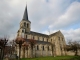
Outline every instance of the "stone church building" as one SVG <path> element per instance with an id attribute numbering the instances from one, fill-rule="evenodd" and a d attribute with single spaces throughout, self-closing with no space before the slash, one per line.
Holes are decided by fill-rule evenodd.
<path id="1" fill-rule="evenodd" d="M 42 33 L 31 31 L 31 21 L 29 21 L 28 17 L 27 8 L 26 6 L 23 17 L 20 23 L 20 27 L 17 33 L 17 37 L 21 37 L 21 36 L 27 39 L 32 39 L 36 40 L 36 43 L 33 50 L 33 56 L 35 57 L 48 56 L 59 56 L 67 54 L 65 52 L 65 48 L 64 50 L 65 44 L 66 46 L 64 35 L 60 32 L 62 31 L 58 31 L 49 35 L 44 34 Z M 28 49 L 28 54 L 26 50 L 27 49 L 23 50 L 23 46 L 21 49 L 21 58 L 23 58 L 23 54 L 25 54 L 25 57 L 28 58 L 32 55 L 29 54 L 31 54 L 31 50 L 30 52 L 31 48 L 29 46 Z M 19 55 L 19 53 L 18 50 L 19 52 L 19 47 L 17 47 L 16 50 L 17 55 Z M 36 25 L 38 25 L 37 23 Z"/>

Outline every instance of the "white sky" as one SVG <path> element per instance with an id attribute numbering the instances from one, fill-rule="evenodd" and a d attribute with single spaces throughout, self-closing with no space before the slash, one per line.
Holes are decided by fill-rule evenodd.
<path id="1" fill-rule="evenodd" d="M 49 29 L 51 34 L 52 33 L 53 33 L 59 30 L 61 30 L 61 31 L 64 35 L 66 39 L 66 41 L 71 39 L 74 40 L 80 40 L 80 0 L 0 0 L 0 37 L 5 36 L 7 36 L 12 39 L 16 37 L 16 34 L 19 28 L 19 24 L 22 19 L 26 5 L 27 3 L 28 15 L 29 19 L 31 22 L 31 30 L 37 32 L 46 33 L 44 34 L 49 34 Z"/>

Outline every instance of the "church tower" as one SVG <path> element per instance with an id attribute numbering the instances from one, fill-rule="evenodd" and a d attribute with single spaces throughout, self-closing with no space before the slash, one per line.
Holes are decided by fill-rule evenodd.
<path id="1" fill-rule="evenodd" d="M 28 18 L 27 6 L 26 6 L 22 20 L 20 23 L 20 29 L 18 31 L 18 35 L 16 36 L 24 36 L 26 34 L 24 33 L 29 33 L 31 28 L 30 25 L 31 27 L 31 23 Z"/>

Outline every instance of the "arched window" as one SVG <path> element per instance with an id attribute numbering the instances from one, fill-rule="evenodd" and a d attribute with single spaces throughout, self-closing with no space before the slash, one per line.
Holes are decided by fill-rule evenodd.
<path id="1" fill-rule="evenodd" d="M 44 42 L 44 37 L 43 40 Z"/>
<path id="2" fill-rule="evenodd" d="M 27 22 L 27 28 L 29 28 L 29 24 Z"/>
<path id="3" fill-rule="evenodd" d="M 52 43 L 52 38 L 51 41 Z"/>
<path id="4" fill-rule="evenodd" d="M 27 40 L 27 36 L 26 34 L 26 38 Z"/>
<path id="5" fill-rule="evenodd" d="M 39 41 L 39 36 L 38 39 Z"/>
<path id="6" fill-rule="evenodd" d="M 24 32 L 24 30 L 21 31 Z"/>
<path id="7" fill-rule="evenodd" d="M 26 22 L 24 22 L 24 26 L 26 27 Z"/>
<path id="8" fill-rule="evenodd" d="M 34 35 L 33 38 L 34 40 Z"/>
<path id="9" fill-rule="evenodd" d="M 63 42 L 63 37 L 62 40 Z"/>
<path id="10" fill-rule="evenodd" d="M 17 35 L 19 36 L 19 32 Z"/>
<path id="11" fill-rule="evenodd" d="M 42 48 L 44 51 L 44 46 Z"/>
<path id="12" fill-rule="evenodd" d="M 60 40 L 60 37 L 57 38 Z"/>
<path id="13" fill-rule="evenodd" d="M 39 50 L 39 46 L 37 44 L 37 50 Z"/>
<path id="14" fill-rule="evenodd" d="M 48 47 L 48 52 L 49 50 L 49 45 Z"/>
<path id="15" fill-rule="evenodd" d="M 48 38 L 47 41 L 48 43 Z"/>

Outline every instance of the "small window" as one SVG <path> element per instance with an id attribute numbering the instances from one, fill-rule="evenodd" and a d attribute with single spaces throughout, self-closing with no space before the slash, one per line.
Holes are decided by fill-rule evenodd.
<path id="1" fill-rule="evenodd" d="M 39 36 L 38 39 L 39 41 Z"/>
<path id="2" fill-rule="evenodd" d="M 34 40 L 34 35 L 33 38 Z"/>
<path id="3" fill-rule="evenodd" d="M 44 46 L 42 48 L 44 51 Z"/>
<path id="4" fill-rule="evenodd" d="M 48 47 L 48 52 L 49 50 L 49 45 Z"/>
<path id="5" fill-rule="evenodd" d="M 21 31 L 24 32 L 24 30 Z"/>
<path id="6" fill-rule="evenodd" d="M 63 37 L 62 40 L 63 42 Z"/>
<path id="7" fill-rule="evenodd" d="M 60 37 L 57 38 L 60 40 Z"/>
<path id="8" fill-rule="evenodd" d="M 27 36 L 26 34 L 26 38 L 27 40 Z"/>
<path id="9" fill-rule="evenodd" d="M 17 35 L 19 36 L 19 32 Z"/>
<path id="10" fill-rule="evenodd" d="M 48 43 L 48 38 L 47 41 Z"/>
<path id="11" fill-rule="evenodd" d="M 62 52 L 62 47 L 60 47 L 60 48 Z"/>
<path id="12" fill-rule="evenodd" d="M 26 27 L 26 22 L 24 22 L 24 26 Z"/>
<path id="13" fill-rule="evenodd" d="M 52 43 L 52 38 L 51 41 Z"/>
<path id="14" fill-rule="evenodd" d="M 37 44 L 37 50 L 39 50 L 39 46 Z"/>
<path id="15" fill-rule="evenodd" d="M 27 28 L 29 28 L 29 24 L 27 22 Z"/>
<path id="16" fill-rule="evenodd" d="M 44 42 L 44 37 L 43 40 Z"/>

